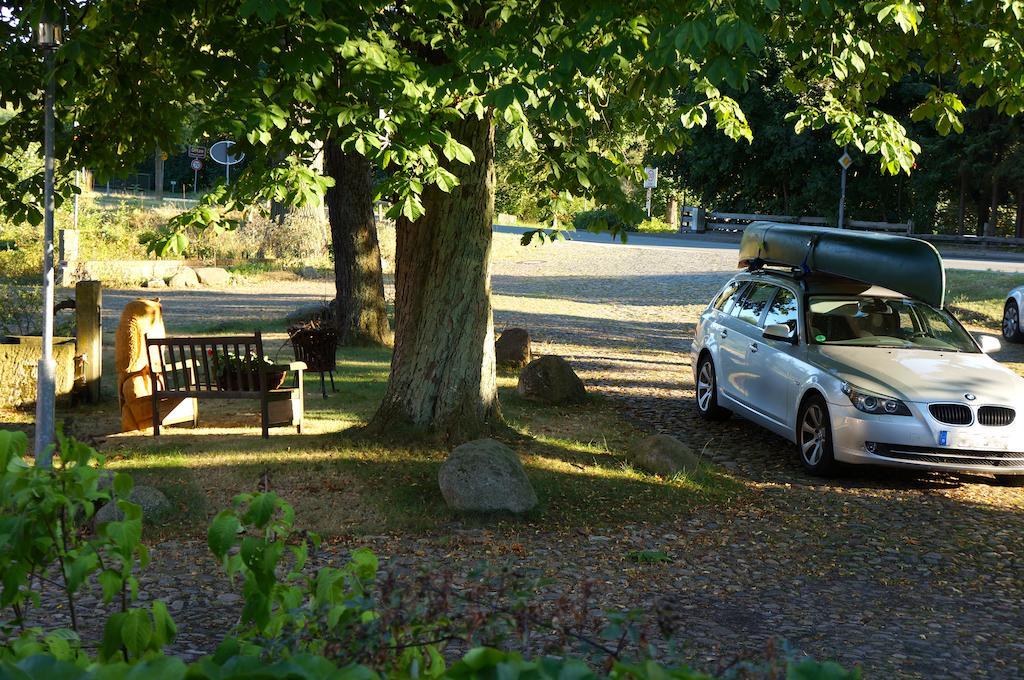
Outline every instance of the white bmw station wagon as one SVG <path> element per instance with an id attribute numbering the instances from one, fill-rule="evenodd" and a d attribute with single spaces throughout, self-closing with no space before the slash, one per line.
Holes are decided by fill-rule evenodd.
<path id="1" fill-rule="evenodd" d="M 825 475 L 834 471 L 837 463 L 872 464 L 923 469 L 990 473 L 1006 484 L 1024 484 L 1024 422 L 1016 416 L 1024 407 L 1024 379 L 986 355 L 1000 348 L 995 336 L 974 337 L 946 310 L 883 287 L 802 268 L 777 269 L 756 261 L 749 271 L 735 276 L 719 293 L 700 317 L 691 351 L 699 414 L 712 420 L 736 413 L 796 443 L 801 461 L 811 473 Z"/>

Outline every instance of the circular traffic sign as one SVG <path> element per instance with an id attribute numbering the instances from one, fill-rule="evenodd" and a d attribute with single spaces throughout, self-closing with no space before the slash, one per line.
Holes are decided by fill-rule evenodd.
<path id="1" fill-rule="evenodd" d="M 193 159 L 190 164 L 191 168 L 195 171 L 198 171 L 202 169 L 203 165 L 202 161 L 199 159 Z"/>
<path id="2" fill-rule="evenodd" d="M 223 140 L 215 143 L 209 148 L 209 155 L 213 160 L 222 165 L 230 166 L 238 163 L 246 158 L 244 154 L 240 152 L 236 155 L 233 151 L 234 141 Z"/>

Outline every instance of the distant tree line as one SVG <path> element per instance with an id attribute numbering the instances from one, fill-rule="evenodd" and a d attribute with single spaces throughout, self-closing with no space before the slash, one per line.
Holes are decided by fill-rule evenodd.
<path id="1" fill-rule="evenodd" d="M 1024 115 L 1004 116 L 992 108 L 969 108 L 962 113 L 963 134 L 940 134 L 934 121 L 915 122 L 914 109 L 936 84 L 918 75 L 904 79 L 881 100 L 882 109 L 898 119 L 922 148 L 911 175 L 882 173 L 877 160 L 849 146 L 854 163 L 848 174 L 846 215 L 850 219 L 902 222 L 912 219 L 917 230 L 924 232 L 1024 237 Z M 837 218 L 840 184 L 839 148 L 826 130 L 807 130 L 798 135 L 790 115 L 799 105 L 820 95 L 820 85 L 794 95 L 783 81 L 784 66 L 778 53 L 770 52 L 745 91 L 727 92 L 739 102 L 752 128 L 754 142 L 737 144 L 709 127 L 694 127 L 686 145 L 674 155 L 658 156 L 640 136 L 633 145 L 635 162 L 659 166 L 659 186 L 654 195 L 654 212 L 664 214 L 668 197 L 674 195 L 682 203 L 723 211 Z M 545 191 L 543 180 L 530 156 L 499 143 L 497 157 L 497 209 L 527 219 L 551 219 L 541 207 Z M 638 184 L 626 188 L 638 205 L 643 202 L 644 189 Z M 959 92 L 965 102 L 975 93 Z M 590 208 L 586 205 L 575 205 L 577 211 Z"/>

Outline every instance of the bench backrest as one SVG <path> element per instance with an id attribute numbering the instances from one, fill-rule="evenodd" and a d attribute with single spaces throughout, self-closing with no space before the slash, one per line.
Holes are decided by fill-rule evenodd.
<path id="1" fill-rule="evenodd" d="M 159 392 L 218 393 L 245 393 L 260 392 L 265 389 L 266 373 L 262 370 L 264 353 L 261 334 L 257 332 L 249 336 L 171 337 L 146 339 L 150 369 L 154 375 L 162 374 Z"/>

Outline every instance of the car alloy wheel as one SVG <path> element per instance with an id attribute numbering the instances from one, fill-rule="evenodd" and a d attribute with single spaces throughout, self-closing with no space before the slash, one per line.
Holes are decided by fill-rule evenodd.
<path id="1" fill-rule="evenodd" d="M 811 396 L 804 404 L 800 412 L 797 440 L 800 448 L 801 461 L 806 469 L 813 474 L 825 476 L 831 474 L 835 466 L 829 413 L 824 400 L 818 396 Z"/>
<path id="2" fill-rule="evenodd" d="M 711 405 L 714 395 L 715 388 L 713 367 L 710 361 L 704 361 L 700 367 L 698 376 L 697 393 L 698 407 L 703 411 L 707 411 Z"/>
<path id="3" fill-rule="evenodd" d="M 1019 342 L 1022 335 L 1020 325 L 1020 311 L 1018 305 L 1013 299 L 1006 303 L 1002 324 L 1002 332 L 1005 339 L 1014 342 Z"/>
<path id="4" fill-rule="evenodd" d="M 701 359 L 697 372 L 696 399 L 699 414 L 704 418 L 710 420 L 723 420 L 729 417 L 730 411 L 719 406 L 714 363 L 707 355 Z"/>

